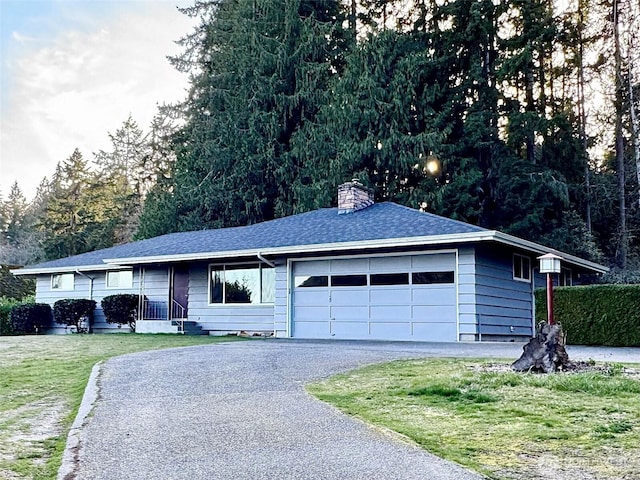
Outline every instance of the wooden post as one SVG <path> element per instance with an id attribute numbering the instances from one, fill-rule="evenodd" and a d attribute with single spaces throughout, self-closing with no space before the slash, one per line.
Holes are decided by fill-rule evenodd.
<path id="1" fill-rule="evenodd" d="M 551 273 L 547 273 L 547 321 L 549 325 L 553 325 L 554 321 L 553 302 L 553 278 Z"/>

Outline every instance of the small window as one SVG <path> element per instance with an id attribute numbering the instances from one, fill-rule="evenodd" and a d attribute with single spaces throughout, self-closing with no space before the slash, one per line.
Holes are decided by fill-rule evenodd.
<path id="1" fill-rule="evenodd" d="M 328 287 L 328 276 L 295 276 L 295 287 L 303 288 L 312 287 Z"/>
<path id="2" fill-rule="evenodd" d="M 525 256 L 514 254 L 513 259 L 513 278 L 517 280 L 529 282 L 531 281 L 531 262 L 530 258 Z"/>
<path id="3" fill-rule="evenodd" d="M 416 272 L 412 274 L 412 284 L 417 285 L 440 284 L 449 284 L 454 283 L 454 271 L 448 271 L 446 272 Z"/>
<path id="4" fill-rule="evenodd" d="M 571 269 L 565 268 L 561 268 L 561 272 L 559 276 L 559 286 L 572 286 L 572 273 Z"/>
<path id="5" fill-rule="evenodd" d="M 74 290 L 74 273 L 67 273 L 65 274 L 56 274 L 52 275 L 52 279 L 51 288 L 58 290 L 67 290 L 69 291 Z"/>
<path id="6" fill-rule="evenodd" d="M 133 287 L 133 274 L 132 270 L 124 270 L 120 271 L 111 271 L 107 272 L 106 277 L 106 287 L 110 289 L 129 289 Z"/>
<path id="7" fill-rule="evenodd" d="M 336 287 L 367 286 L 367 275 L 363 274 L 364 275 L 337 275 L 331 277 L 331 286 Z"/>
<path id="8" fill-rule="evenodd" d="M 373 286 L 406 285 L 410 284 L 409 283 L 409 273 L 387 273 L 385 274 L 371 274 L 370 279 L 370 284 Z"/>

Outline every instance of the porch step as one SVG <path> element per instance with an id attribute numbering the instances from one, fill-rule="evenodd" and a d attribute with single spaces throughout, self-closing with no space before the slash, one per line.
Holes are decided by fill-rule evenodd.
<path id="1" fill-rule="evenodd" d="M 186 320 L 182 322 L 178 320 L 171 320 L 171 324 L 179 328 L 181 323 L 183 324 L 184 328 L 184 335 L 207 335 L 209 334 L 208 330 L 203 330 L 203 328 L 194 321 L 190 321 Z"/>

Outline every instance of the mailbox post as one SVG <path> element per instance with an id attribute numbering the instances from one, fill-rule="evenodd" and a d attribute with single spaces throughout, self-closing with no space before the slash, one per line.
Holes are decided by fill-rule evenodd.
<path id="1" fill-rule="evenodd" d="M 546 273 L 547 277 L 547 320 L 549 325 L 554 324 L 553 299 L 553 273 L 561 273 L 561 257 L 558 256 L 552 253 L 548 253 L 537 258 L 540 262 L 540 273 Z"/>

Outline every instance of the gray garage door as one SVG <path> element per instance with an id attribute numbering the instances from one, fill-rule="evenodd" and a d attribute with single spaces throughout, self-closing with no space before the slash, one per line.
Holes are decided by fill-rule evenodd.
<path id="1" fill-rule="evenodd" d="M 293 299 L 292 337 L 304 338 L 377 339 L 402 340 L 457 341 L 457 327 L 455 253 L 439 253 L 424 255 L 303 261 L 293 263 L 294 288 Z"/>

